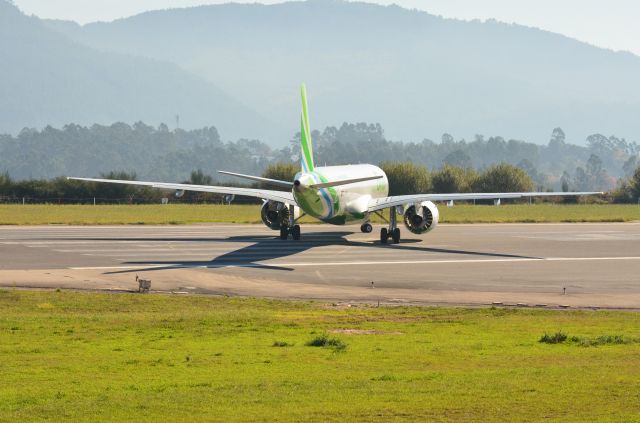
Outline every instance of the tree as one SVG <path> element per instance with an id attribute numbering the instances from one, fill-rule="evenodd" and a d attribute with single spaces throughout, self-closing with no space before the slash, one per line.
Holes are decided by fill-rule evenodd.
<path id="1" fill-rule="evenodd" d="M 587 161 L 585 173 L 589 182 L 588 187 L 590 189 L 605 190 L 610 188 L 608 182 L 607 171 L 603 169 L 603 165 L 602 161 L 598 155 L 592 154 Z"/>
<path id="2" fill-rule="evenodd" d="M 300 170 L 300 165 L 292 163 L 276 163 L 268 165 L 262 176 L 266 178 L 290 182 L 294 180 L 295 176 Z"/>
<path id="3" fill-rule="evenodd" d="M 4 172 L 6 173 L 0 174 L 0 195 L 5 196 L 9 196 L 10 194 L 11 189 L 13 185 L 13 182 L 8 172 Z"/>
<path id="4" fill-rule="evenodd" d="M 638 158 L 638 156 L 634 155 L 633 155 L 625 162 L 622 168 L 625 177 L 626 176 L 630 176 L 634 173 L 634 169 L 640 165 Z"/>
<path id="5" fill-rule="evenodd" d="M 532 180 L 540 186 L 544 185 L 544 176 L 540 175 L 536 168 L 530 160 L 526 159 L 522 159 L 517 165 L 518 168 L 523 170 Z"/>
<path id="6" fill-rule="evenodd" d="M 464 168 L 472 168 L 472 163 L 471 159 L 468 154 L 461 150 L 455 150 L 446 156 L 444 160 L 444 164 L 447 165 L 456 166 Z"/>
<path id="7" fill-rule="evenodd" d="M 630 180 L 629 187 L 630 185 L 630 190 L 632 197 L 635 201 L 639 201 L 640 199 L 640 167 L 638 167 L 635 171 L 633 175 Z"/>
<path id="8" fill-rule="evenodd" d="M 619 187 L 613 194 L 614 200 L 617 202 L 624 202 L 626 203 L 631 202 L 633 203 L 640 202 L 640 167 L 638 167 L 630 178 L 621 182 Z"/>
<path id="9" fill-rule="evenodd" d="M 479 192 L 529 192 L 533 190 L 534 184 L 531 178 L 523 170 L 511 165 L 504 163 L 489 167 L 479 175 L 475 185 L 475 190 Z"/>
<path id="10" fill-rule="evenodd" d="M 381 164 L 381 167 L 386 174 L 389 181 L 389 187 L 390 195 L 404 195 L 422 193 L 427 193 L 431 191 L 431 176 L 426 167 L 417 165 L 410 162 L 386 162 Z"/>
<path id="11" fill-rule="evenodd" d="M 568 172 L 564 171 L 561 177 L 561 188 L 562 192 L 569 192 L 570 190 L 570 176 Z"/>
<path id="12" fill-rule="evenodd" d="M 190 178 L 187 184 L 198 185 L 214 185 L 214 181 L 212 176 L 204 173 L 201 168 L 191 172 Z"/>
<path id="13" fill-rule="evenodd" d="M 441 143 L 444 144 L 453 144 L 455 141 L 452 135 L 448 134 L 449 133 L 444 133 L 441 137 Z"/>
<path id="14" fill-rule="evenodd" d="M 558 150 L 565 145 L 566 138 L 566 134 L 565 133 L 561 128 L 558 127 L 553 130 L 550 141 L 549 142 L 549 147 L 555 150 Z"/>
<path id="15" fill-rule="evenodd" d="M 94 185 L 94 189 L 99 190 L 102 197 L 122 201 L 131 202 L 140 188 L 138 187 L 130 185 L 110 184 L 103 184 L 98 188 L 95 183 L 90 183 Z M 123 171 L 112 171 L 105 174 L 101 174 L 101 178 L 105 179 L 122 180 L 128 180 L 132 181 L 136 180 L 136 174 Z"/>
<path id="16" fill-rule="evenodd" d="M 467 168 L 463 168 L 456 166 L 446 165 L 432 175 L 432 188 L 434 193 L 459 193 L 470 192 L 473 185 L 477 177 L 477 173 L 473 169 Z"/>

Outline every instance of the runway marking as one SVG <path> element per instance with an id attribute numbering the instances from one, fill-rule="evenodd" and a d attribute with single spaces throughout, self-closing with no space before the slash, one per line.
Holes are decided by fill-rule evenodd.
<path id="1" fill-rule="evenodd" d="M 256 268 L 268 266 L 277 267 L 309 267 L 313 266 L 317 267 L 340 266 L 369 265 L 397 265 L 420 264 L 473 264 L 519 262 L 545 262 L 592 261 L 607 261 L 640 260 L 640 257 L 579 257 L 575 258 L 565 257 L 554 257 L 550 258 L 524 258 L 502 259 L 481 259 L 459 260 L 426 260 L 404 261 L 362 261 L 340 262 L 312 263 L 305 262 L 293 263 L 267 262 L 263 264 L 259 263 L 239 263 L 217 264 L 213 262 L 210 264 L 198 264 L 188 265 L 177 263 L 173 264 L 169 263 L 160 265 L 149 265 L 141 264 L 137 265 L 117 266 L 75 267 L 71 267 L 68 269 L 77 270 L 114 270 L 144 268 L 150 269 L 165 268 L 179 269 L 180 268 L 224 268 L 228 267 L 247 268 Z"/>

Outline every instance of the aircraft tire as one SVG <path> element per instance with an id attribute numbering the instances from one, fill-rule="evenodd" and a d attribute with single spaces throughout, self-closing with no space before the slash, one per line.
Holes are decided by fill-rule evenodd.
<path id="1" fill-rule="evenodd" d="M 393 231 L 391 237 L 392 235 L 393 242 L 397 244 L 398 243 L 400 242 L 401 235 L 400 230 L 399 228 L 395 228 Z"/>
<path id="2" fill-rule="evenodd" d="M 380 232 L 380 241 L 382 244 L 386 244 L 388 240 L 388 232 L 387 228 L 382 228 Z"/>
<path id="3" fill-rule="evenodd" d="M 281 226 L 280 231 L 280 238 L 281 240 L 285 240 L 288 238 L 289 230 L 287 226 Z"/>
<path id="4" fill-rule="evenodd" d="M 366 233 L 371 233 L 373 230 L 373 228 L 371 224 L 369 223 L 365 223 L 361 225 L 361 232 Z"/>
<path id="5" fill-rule="evenodd" d="M 300 240 L 301 236 L 301 229 L 299 225 L 294 225 L 292 229 L 292 238 L 295 240 Z"/>

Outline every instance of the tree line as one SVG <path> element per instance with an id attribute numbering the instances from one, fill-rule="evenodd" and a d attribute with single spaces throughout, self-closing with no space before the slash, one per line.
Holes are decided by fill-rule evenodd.
<path id="1" fill-rule="evenodd" d="M 389 195 L 406 195 L 418 193 L 461 193 L 478 192 L 483 193 L 506 192 L 529 192 L 536 190 L 536 184 L 533 178 L 523 169 L 506 163 L 501 163 L 490 166 L 480 171 L 472 168 L 451 165 L 447 164 L 431 172 L 426 166 L 408 162 L 385 162 L 380 165 L 389 179 Z M 640 201 L 640 165 L 629 178 L 624 178 L 616 189 L 607 193 L 605 201 L 625 203 Z M 292 180 L 299 169 L 298 164 L 281 163 L 269 166 L 263 175 L 268 178 L 283 180 Z M 565 201 L 576 201 L 575 197 L 567 197 Z M 566 185 L 562 192 L 571 192 Z"/>
<path id="2" fill-rule="evenodd" d="M 108 203 L 131 204 L 160 203 L 164 198 L 173 203 L 219 203 L 225 201 L 224 196 L 212 193 L 186 192 L 181 197 L 173 196 L 172 192 L 145 187 L 77 181 L 60 177 L 48 180 L 43 179 L 15 181 L 6 173 L 0 175 L 0 202 L 38 202 L 68 204 L 73 203 Z M 527 192 L 535 190 L 535 181 L 522 169 L 506 163 L 495 164 L 480 171 L 448 164 L 432 172 L 424 166 L 409 162 L 385 162 L 380 165 L 388 177 L 390 195 L 403 195 L 419 193 L 515 192 Z M 617 188 L 609 193 L 604 200 L 624 203 L 640 201 L 640 166 L 630 177 L 623 180 Z M 300 168 L 297 163 L 286 162 L 268 165 L 262 176 L 272 179 L 292 181 Z M 217 183 L 213 177 L 199 169 L 191 172 L 190 178 L 181 182 L 198 185 L 213 185 Z M 100 176 L 106 179 L 135 180 L 137 175 L 124 172 L 111 172 Z M 233 201 L 246 203 L 259 202 L 255 199 L 239 198 Z M 252 184 L 253 187 L 273 188 L 266 184 Z M 566 201 L 577 201 L 572 197 L 567 197 Z"/>
<path id="3" fill-rule="evenodd" d="M 155 127 L 139 122 L 133 125 L 118 123 L 109 126 L 95 125 L 88 127 L 70 124 L 60 129 L 48 127 L 41 130 L 25 129 L 17 135 L 0 135 L 0 173 L 6 172 L 12 181 L 25 181 L 23 185 L 40 186 L 39 191 L 53 198 L 65 181 L 57 182 L 52 186 L 34 180 L 54 180 L 61 176 L 100 176 L 115 171 L 133 175 L 140 179 L 172 182 L 190 180 L 193 169 L 201 169 L 204 175 L 214 175 L 210 182 L 221 184 L 239 182 L 233 178 L 216 175 L 216 170 L 232 170 L 249 174 L 262 174 L 269 165 L 280 163 L 296 163 L 299 159 L 299 133 L 293 136 L 288 146 L 273 148 L 258 140 L 223 141 L 215 126 L 192 130 L 170 129 L 164 124 Z M 453 184 L 457 191 L 478 190 L 477 174 L 502 163 L 517 167 L 530 177 L 536 190 L 572 191 L 593 190 L 610 191 L 623 188 L 624 181 L 628 180 L 640 163 L 638 143 L 613 136 L 595 134 L 587 137 L 584 147 L 569 143 L 562 128 L 553 129 L 548 144 L 540 145 L 517 140 L 477 135 L 470 142 L 445 133 L 438 143 L 426 138 L 420 142 L 405 142 L 388 140 L 379 124 L 345 124 L 313 132 L 315 161 L 319 164 L 338 164 L 408 162 L 431 169 L 433 190 L 441 190 L 455 178 L 465 180 L 464 184 Z"/>

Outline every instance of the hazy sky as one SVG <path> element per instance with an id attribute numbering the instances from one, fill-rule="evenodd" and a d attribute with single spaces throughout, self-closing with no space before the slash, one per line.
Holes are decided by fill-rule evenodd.
<path id="1" fill-rule="evenodd" d="M 388 5 L 394 3 L 409 8 L 416 8 L 447 17 L 463 19 L 485 19 L 494 18 L 501 21 L 532 26 L 564 34 L 592 44 L 616 50 L 625 50 L 640 54 L 640 1 L 636 0 L 368 0 L 368 2 Z M 74 20 L 80 23 L 85 23 L 99 20 L 108 21 L 154 9 L 185 7 L 206 4 L 227 3 L 227 0 L 13 0 L 25 13 L 47 18 Z M 278 3 L 283 0 L 262 0 L 261 3 Z M 237 0 L 238 2 L 253 3 L 258 1 Z"/>

